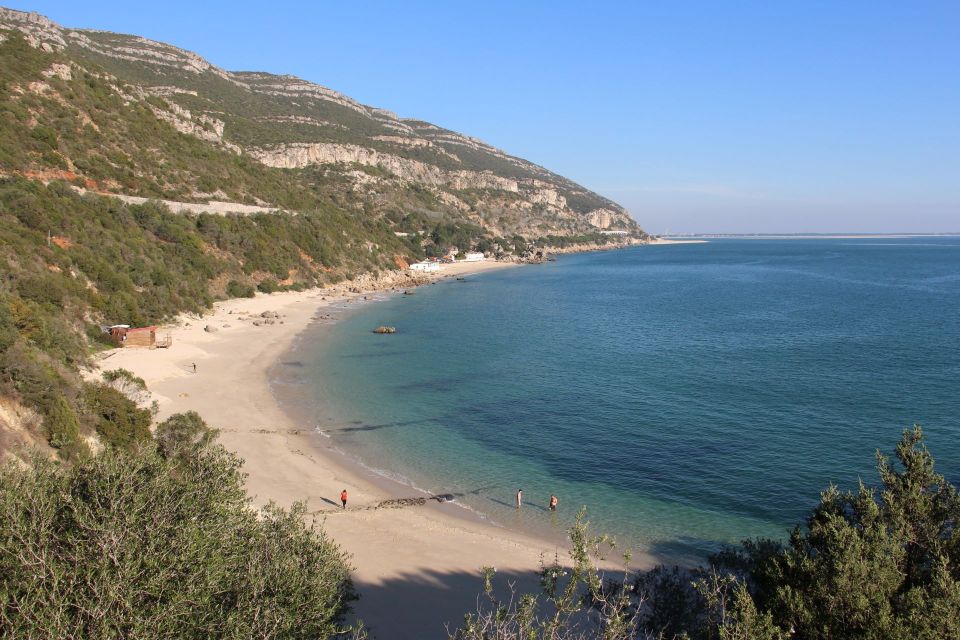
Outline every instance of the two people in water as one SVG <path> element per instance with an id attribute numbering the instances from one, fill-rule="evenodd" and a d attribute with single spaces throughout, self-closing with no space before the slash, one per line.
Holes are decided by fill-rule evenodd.
<path id="1" fill-rule="evenodd" d="M 550 511 L 556 511 L 557 506 L 559 501 L 556 495 L 551 495 L 548 503 L 548 507 Z M 522 507 L 523 499 L 523 489 L 518 489 L 516 496 L 516 506 L 518 509 Z"/>

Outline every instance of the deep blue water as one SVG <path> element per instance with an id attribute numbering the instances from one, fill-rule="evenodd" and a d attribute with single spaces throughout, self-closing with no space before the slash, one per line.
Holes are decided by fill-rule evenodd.
<path id="1" fill-rule="evenodd" d="M 563 257 L 555 263 L 504 270 L 418 289 L 415 294 L 370 305 L 329 329 L 334 339 L 302 345 L 298 372 L 309 389 L 311 415 L 337 446 L 376 469 L 427 490 L 456 493 L 460 502 L 502 524 L 558 536 L 581 504 L 595 526 L 671 560 L 714 550 L 718 543 L 754 536 L 781 537 L 808 512 L 828 483 L 854 489 L 858 478 L 875 484 L 875 449 L 891 452 L 903 428 L 922 423 L 940 471 L 960 482 L 960 238 L 911 239 L 721 240 L 706 244 L 659 246 Z M 523 488 L 530 506 L 518 513 L 511 505 L 516 488 Z M 559 515 L 552 518 L 543 507 L 552 492 L 560 497 Z M 398 334 L 378 337 L 370 330 L 380 324 L 396 325 Z"/>

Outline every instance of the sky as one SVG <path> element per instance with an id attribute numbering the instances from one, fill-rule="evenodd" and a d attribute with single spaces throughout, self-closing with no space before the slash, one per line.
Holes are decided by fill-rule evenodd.
<path id="1" fill-rule="evenodd" d="M 186 2 L 167 0 L 161 3 L 49 1 L 7 2 L 12 8 L 39 12 L 64 26 L 132 33 L 194 51 L 221 68 L 293 74 L 344 93 L 359 101 L 471 135 L 570 178 L 622 204 L 650 233 L 960 232 L 960 2 L 887 1 L 591 2 L 538 1 L 432 2 Z"/>

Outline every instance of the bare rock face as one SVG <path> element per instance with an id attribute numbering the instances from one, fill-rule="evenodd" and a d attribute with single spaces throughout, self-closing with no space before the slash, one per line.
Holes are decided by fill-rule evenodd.
<path id="1" fill-rule="evenodd" d="M 600 208 L 592 211 L 587 215 L 587 219 L 592 226 L 602 230 L 606 230 L 616 226 L 623 228 L 625 222 L 623 214 L 609 209 Z"/>
<path id="2" fill-rule="evenodd" d="M 377 167 L 386 170 L 402 179 L 435 186 L 449 186 L 455 189 L 488 188 L 518 193 L 519 189 L 518 181 L 500 177 L 488 172 L 462 171 L 446 172 L 433 165 L 381 152 L 357 145 L 326 143 L 296 143 L 249 150 L 252 156 L 267 166 L 282 168 L 299 168 L 311 165 L 336 164 L 358 164 Z"/>

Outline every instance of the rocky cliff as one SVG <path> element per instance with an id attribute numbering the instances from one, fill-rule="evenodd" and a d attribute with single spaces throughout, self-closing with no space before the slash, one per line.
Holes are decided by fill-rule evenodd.
<path id="1" fill-rule="evenodd" d="M 65 70 L 104 76 L 127 103 L 138 103 L 180 132 L 224 150 L 295 175 L 305 187 L 329 194 L 338 205 L 398 225 L 412 212 L 418 219 L 472 222 L 496 235 L 574 235 L 603 230 L 622 230 L 641 237 L 644 233 L 621 206 L 550 171 L 476 139 L 420 120 L 401 118 L 389 111 L 364 105 L 336 91 L 292 76 L 223 70 L 191 52 L 136 36 L 65 28 L 39 15 L 0 8 L 0 28 L 22 32 L 31 46 L 69 57 Z M 195 188 L 177 198 L 207 198 L 214 188 Z M 256 205 L 273 206 L 282 203 L 257 201 Z"/>

